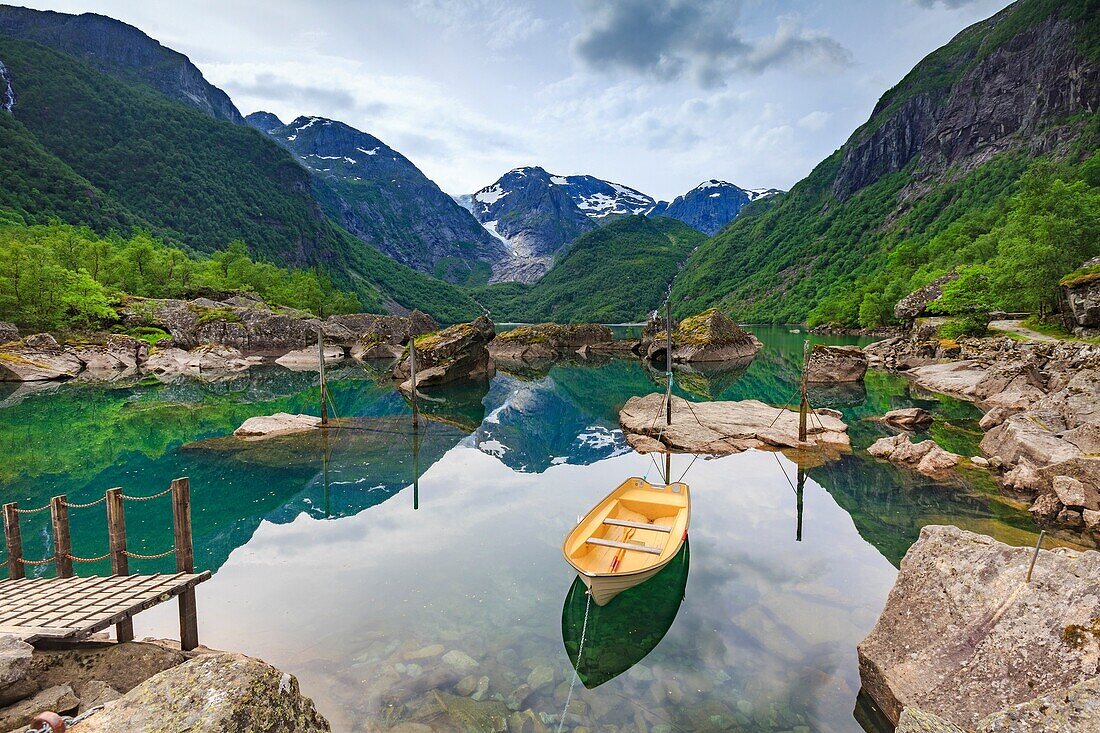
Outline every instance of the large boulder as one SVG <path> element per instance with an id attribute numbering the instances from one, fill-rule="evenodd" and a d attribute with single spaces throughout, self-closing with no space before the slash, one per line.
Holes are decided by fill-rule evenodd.
<path id="1" fill-rule="evenodd" d="M 927 313 L 927 306 L 942 295 L 944 286 L 958 278 L 958 273 L 952 272 L 938 278 L 931 283 L 917 290 L 902 298 L 894 307 L 894 315 L 897 320 L 910 322 Z"/>
<path id="2" fill-rule="evenodd" d="M 664 394 L 656 393 L 641 397 L 631 397 L 620 412 L 619 420 L 628 441 L 639 453 L 668 450 L 709 454 L 731 454 L 755 448 L 806 448 L 817 445 L 838 453 L 848 449 L 850 444 L 846 425 L 835 411 L 823 409 L 814 411 L 809 417 L 806 442 L 798 440 L 799 415 L 797 411 L 776 408 L 755 400 L 729 401 L 711 401 L 691 404 L 677 396 L 672 398 L 672 423 L 665 426 Z"/>
<path id="3" fill-rule="evenodd" d="M 883 417 L 884 423 L 908 430 L 928 428 L 934 421 L 932 413 L 922 408 L 916 407 L 898 409 L 887 412 Z"/>
<path id="4" fill-rule="evenodd" d="M 350 314 L 330 316 L 322 325 L 325 341 L 350 347 L 353 357 L 367 359 L 393 357 L 410 338 L 430 333 L 439 329 L 438 324 L 429 316 L 414 309 L 408 316 L 365 314 Z"/>
<path id="5" fill-rule="evenodd" d="M 1069 324 L 1077 334 L 1084 336 L 1100 335 L 1100 256 L 1087 262 L 1077 271 L 1062 280 L 1062 288 L 1065 314 Z"/>
<path id="6" fill-rule="evenodd" d="M 84 369 L 91 373 L 116 372 L 136 372 L 144 365 L 148 357 L 149 344 L 145 341 L 124 335 L 111 334 L 96 341 L 82 342 L 72 344 L 73 353 L 84 363 Z"/>
<path id="7" fill-rule="evenodd" d="M 17 327 L 10 323 L 0 321 L 0 344 L 8 343 L 19 339 L 19 331 Z"/>
<path id="8" fill-rule="evenodd" d="M 29 677 L 32 661 L 33 647 L 11 635 L 0 635 L 0 708 L 35 692 L 39 688 Z"/>
<path id="9" fill-rule="evenodd" d="M 863 689 L 895 724 L 905 706 L 914 706 L 971 729 L 986 715 L 1071 686 L 1097 676 L 1100 651 L 1100 552 L 1076 552 L 1061 548 L 1040 553 L 1030 585 L 1025 582 L 1033 550 L 1026 547 L 1011 547 L 990 538 L 953 527 L 926 526 L 902 561 L 897 579 L 875 628 L 857 647 Z"/>
<path id="10" fill-rule="evenodd" d="M 530 325 L 521 326 L 498 335 L 491 344 L 490 351 L 493 356 L 514 359 L 551 358 L 565 351 L 575 351 L 581 347 L 610 345 L 613 340 L 613 335 L 609 327 L 599 324 L 568 324 L 542 323 Z"/>
<path id="11" fill-rule="evenodd" d="M 807 381 L 811 383 L 851 382 L 862 380 L 868 368 L 868 357 L 861 348 L 854 346 L 831 346 L 815 343 L 810 353 L 807 367 Z"/>
<path id="12" fill-rule="evenodd" d="M 895 436 L 881 438 L 867 448 L 868 453 L 874 457 L 886 459 L 913 469 L 924 475 L 932 477 L 940 477 L 955 467 L 962 457 L 944 450 L 930 439 L 913 444 L 907 432 Z"/>
<path id="13" fill-rule="evenodd" d="M 460 380 L 489 378 L 496 370 L 487 347 L 495 336 L 494 324 L 487 316 L 481 316 L 473 322 L 453 325 L 443 330 L 417 337 L 415 341 L 417 378 L 415 387 L 426 387 Z M 410 360 L 407 355 L 393 368 L 393 376 L 404 383 L 401 388 L 407 391 L 414 386 L 407 383 L 410 375 Z"/>
<path id="14" fill-rule="evenodd" d="M 292 414 L 280 412 L 269 416 L 256 416 L 248 418 L 243 424 L 234 431 L 234 436 L 241 438 L 261 438 L 279 435 L 285 435 L 312 431 L 320 426 L 321 419 L 315 416 L 300 414 Z"/>
<path id="15" fill-rule="evenodd" d="M 731 318 L 714 308 L 690 317 L 673 326 L 672 341 L 672 361 L 678 363 L 705 362 L 740 361 L 753 357 L 762 346 L 761 342 L 738 326 Z M 667 335 L 663 330 L 654 332 L 650 326 L 646 351 L 647 359 L 661 363 L 666 359 L 667 345 Z"/>
<path id="16" fill-rule="evenodd" d="M 121 312 L 123 319 L 132 325 L 155 326 L 165 329 L 171 334 L 175 345 L 185 349 L 191 349 L 204 344 L 218 344 L 252 352 L 271 352 L 304 347 L 317 342 L 317 332 L 320 322 L 305 312 L 287 308 L 270 309 L 259 299 L 239 296 L 222 301 L 200 298 L 187 301 L 170 299 L 164 300 L 133 299 Z"/>
<path id="17" fill-rule="evenodd" d="M 71 347 L 61 345 L 49 334 L 41 333 L 28 336 L 19 341 L 4 344 L 0 349 L 0 381 L 36 381 L 62 379 L 74 377 L 82 370 L 84 365 Z"/>
<path id="18" fill-rule="evenodd" d="M 79 724 L 81 733 L 114 733 L 131 730 L 152 731 L 188 731 L 192 733 L 236 733 L 240 731 L 252 731 L 256 733 L 308 733 L 331 730 L 329 724 L 317 711 L 312 701 L 300 693 L 297 679 L 263 662 L 242 655 L 222 653 L 200 656 L 151 677 Z"/>
<path id="19" fill-rule="evenodd" d="M 196 348 L 189 352 L 179 348 L 158 349 L 153 351 L 146 362 L 145 369 L 159 378 L 170 379 L 180 376 L 196 376 L 207 373 L 223 374 L 241 371 L 262 362 L 261 357 L 245 357 L 238 349 L 221 345 L 207 345 Z"/>
<path id="20" fill-rule="evenodd" d="M 293 371 L 319 371 L 322 358 L 317 347 L 313 346 L 288 352 L 275 359 L 275 363 Z M 343 348 L 336 346 L 323 346 L 321 351 L 326 366 L 337 364 L 345 359 L 345 353 Z"/>

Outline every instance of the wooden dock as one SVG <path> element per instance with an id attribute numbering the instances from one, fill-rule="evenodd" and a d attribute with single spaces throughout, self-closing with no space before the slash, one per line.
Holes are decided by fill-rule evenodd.
<path id="1" fill-rule="evenodd" d="M 3 505 L 3 517 L 9 579 L 0 581 L 0 634 L 13 634 L 28 642 L 44 640 L 77 641 L 113 625 L 120 643 L 134 639 L 132 617 L 138 613 L 175 597 L 179 599 L 181 648 L 188 651 L 198 646 L 195 586 L 211 577 L 210 571 L 195 573 L 188 478 L 175 479 L 169 488 L 151 496 L 126 496 L 120 488 L 109 489 L 102 498 L 88 504 L 70 504 L 64 495 L 53 498 L 48 506 L 21 510 L 16 502 Z M 170 494 L 172 498 L 174 541 L 171 549 L 151 556 L 127 550 L 124 504 L 128 501 L 149 501 Z M 73 554 L 70 537 L 68 510 L 88 508 L 105 502 L 108 521 L 109 551 L 97 557 L 83 557 Z M 41 560 L 29 560 L 23 556 L 19 516 L 50 509 L 55 555 Z M 175 554 L 176 574 L 129 575 L 129 558 L 152 560 Z M 72 564 L 101 562 L 110 558 L 112 576 L 75 577 Z M 26 565 L 38 566 L 54 564 L 57 577 L 26 578 Z"/>

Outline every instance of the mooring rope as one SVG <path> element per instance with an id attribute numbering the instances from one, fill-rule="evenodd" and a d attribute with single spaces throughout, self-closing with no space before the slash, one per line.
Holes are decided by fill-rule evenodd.
<path id="1" fill-rule="evenodd" d="M 579 679 L 579 673 L 578 669 L 583 659 L 583 652 L 592 598 L 590 589 L 586 594 L 587 596 L 585 613 L 582 627 L 582 631 L 577 656 L 577 664 L 574 668 L 574 674 L 568 692 L 564 708 L 557 729 L 557 733 L 561 733 L 563 728 L 577 680 Z"/>

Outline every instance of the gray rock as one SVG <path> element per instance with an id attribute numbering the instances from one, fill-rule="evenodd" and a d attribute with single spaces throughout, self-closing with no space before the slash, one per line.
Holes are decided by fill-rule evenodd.
<path id="1" fill-rule="evenodd" d="M 526 682 L 528 686 L 535 690 L 552 685 L 556 677 L 553 667 L 546 665 L 541 665 L 534 668 L 528 676 Z"/>
<path id="2" fill-rule="evenodd" d="M 762 346 L 761 342 L 740 327 L 723 313 L 713 308 L 685 319 L 673 326 L 672 345 L 672 362 L 677 363 L 700 363 L 750 360 Z M 646 326 L 647 337 L 642 339 L 649 361 L 656 361 L 659 365 L 666 363 L 667 340 L 663 321 L 657 320 Z"/>
<path id="3" fill-rule="evenodd" d="M 857 647 L 863 688 L 892 721 L 897 721 L 904 706 L 915 706 L 970 728 L 992 712 L 1074 685 L 1096 675 L 1100 644 L 1100 592 L 1100 552 L 1040 551 L 1031 584 L 1023 584 L 1033 549 L 1010 547 L 985 536 L 952 527 L 926 526 L 903 560 L 893 589 L 874 629 Z"/>
<path id="4" fill-rule="evenodd" d="M 114 733 L 125 730 L 185 730 L 194 733 L 235 733 L 243 729 L 266 732 L 309 733 L 331 730 L 327 722 L 316 710 L 311 700 L 301 695 L 296 678 L 260 661 L 240 655 L 221 653 L 201 656 L 153 676 L 80 724 L 81 733 Z"/>
<path id="5" fill-rule="evenodd" d="M 953 272 L 938 278 L 931 283 L 911 293 L 900 300 L 894 307 L 894 317 L 901 321 L 910 321 L 927 314 L 927 306 L 943 294 L 943 287 L 957 279 L 959 274 Z"/>
<path id="6" fill-rule="evenodd" d="M 191 376 L 198 376 L 204 373 L 224 374 L 245 370 L 263 361 L 258 357 L 246 357 L 236 348 L 217 345 L 207 345 L 196 348 L 189 352 L 179 348 L 156 349 L 152 351 L 145 365 L 146 370 L 160 378 L 171 379 L 182 375 Z"/>
<path id="7" fill-rule="evenodd" d="M 319 417 L 301 414 L 278 413 L 268 416 L 256 416 L 249 418 L 232 433 L 237 437 L 247 438 L 268 437 L 275 435 L 285 435 L 310 431 L 319 427 L 321 421 Z"/>
<path id="8" fill-rule="evenodd" d="M 218 344 L 245 351 L 278 351 L 300 348 L 316 343 L 319 321 L 306 312 L 283 308 L 272 310 L 257 298 L 234 298 L 221 302 L 199 297 L 190 301 L 174 300 L 134 299 L 121 312 L 123 319 L 131 325 L 156 326 L 168 331 L 177 347 L 191 349 L 206 344 Z"/>
<path id="9" fill-rule="evenodd" d="M 975 728 L 976 733 L 1080 733 L 1100 731 L 1100 678 L 1094 677 L 1063 690 L 1040 696 L 1026 703 L 1019 704 L 990 715 L 980 721 Z"/>
<path id="10" fill-rule="evenodd" d="M 317 346 L 287 352 L 275 360 L 277 364 L 293 371 L 319 371 L 320 361 Z M 335 346 L 323 346 L 323 355 L 325 366 L 337 364 L 345 359 L 345 353 L 343 348 Z"/>
<path id="11" fill-rule="evenodd" d="M 84 712 L 90 708 L 105 704 L 121 697 L 122 693 L 112 687 L 102 680 L 92 680 L 84 683 L 73 683 L 75 693 L 80 700 L 79 712 Z"/>
<path id="12" fill-rule="evenodd" d="M 0 706 L 7 705 L 37 691 L 38 687 L 33 680 L 27 678 L 31 669 L 33 647 L 11 635 L 0 635 Z"/>
<path id="13" fill-rule="evenodd" d="M 884 422 L 895 426 L 909 429 L 918 428 L 924 428 L 930 425 L 933 421 L 933 415 L 929 411 L 916 407 L 893 410 L 888 412 L 883 417 Z"/>
<path id="14" fill-rule="evenodd" d="M 1074 478 L 1062 475 L 1053 477 L 1052 488 L 1054 493 L 1065 507 L 1086 508 L 1092 510 L 1100 510 L 1100 494 L 1093 488 Z"/>
<path id="15" fill-rule="evenodd" d="M 495 366 L 486 346 L 495 338 L 495 329 L 491 320 L 483 316 L 470 323 L 458 324 L 445 329 L 416 339 L 417 389 L 461 380 L 489 378 L 495 373 Z M 394 366 L 393 377 L 403 381 L 401 388 L 410 392 L 413 386 L 407 381 L 410 375 L 410 363 L 407 357 Z"/>
<path id="16" fill-rule="evenodd" d="M 478 666 L 478 662 L 469 655 L 460 650 L 451 650 L 442 656 L 443 662 L 456 669 L 463 670 L 470 670 Z"/>
<path id="17" fill-rule="evenodd" d="M 147 342 L 124 335 L 110 334 L 100 343 L 88 343 L 72 344 L 73 351 L 77 358 L 84 363 L 85 370 L 92 373 L 109 372 L 135 372 L 143 366 L 148 358 L 149 346 Z"/>
<path id="18" fill-rule="evenodd" d="M 862 380 L 868 367 L 868 357 L 861 348 L 853 346 L 831 346 L 815 344 L 810 353 L 807 369 L 807 381 L 813 383 L 853 382 Z"/>
<path id="19" fill-rule="evenodd" d="M 42 381 L 75 377 L 83 368 L 83 363 L 70 347 L 62 346 L 49 334 L 42 333 L 28 336 L 19 341 L 5 344 L 0 348 L 0 381 Z"/>
<path id="20" fill-rule="evenodd" d="M 35 716 L 44 711 L 50 711 L 63 715 L 74 713 L 78 709 L 80 701 L 75 695 L 70 685 L 66 684 L 47 688 L 0 711 L 0 730 L 10 730 L 27 726 Z"/>
<path id="21" fill-rule="evenodd" d="M 1063 286 L 1062 291 L 1066 314 L 1075 332 L 1083 337 L 1100 333 L 1100 272 L 1088 272 L 1071 279 Z M 1082 265 L 1082 271 L 1087 268 L 1100 269 L 1100 258 L 1094 258 Z"/>
<path id="22" fill-rule="evenodd" d="M 543 323 L 519 327 L 498 335 L 490 344 L 489 349 L 494 358 L 519 359 L 534 359 L 553 358 L 566 351 L 574 351 L 591 346 L 609 346 L 613 341 L 613 335 L 609 327 L 599 324 L 567 324 Z"/>
<path id="23" fill-rule="evenodd" d="M 933 714 L 925 712 L 915 707 L 904 707 L 898 721 L 895 733 L 968 733 L 964 729 L 945 719 Z"/>
<path id="24" fill-rule="evenodd" d="M 956 466 L 961 458 L 959 455 L 945 451 L 930 439 L 915 444 L 911 442 L 908 434 L 903 433 L 896 436 L 879 439 L 868 448 L 868 453 L 875 457 L 887 459 L 914 469 L 923 474 L 933 477 L 938 477 Z"/>
<path id="25" fill-rule="evenodd" d="M 15 341 L 19 339 L 19 331 L 16 326 L 10 323 L 0 321 L 0 344 L 4 344 L 10 342 Z"/>

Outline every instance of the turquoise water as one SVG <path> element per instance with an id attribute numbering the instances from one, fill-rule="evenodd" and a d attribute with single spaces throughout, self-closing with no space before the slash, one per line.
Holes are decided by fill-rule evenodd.
<path id="1" fill-rule="evenodd" d="M 197 565 L 215 572 L 197 593 L 202 642 L 259 656 L 295 674 L 337 730 L 376 731 L 413 719 L 443 731 L 456 720 L 490 721 L 517 708 L 557 731 L 573 675 L 566 642 L 575 634 L 579 605 L 559 545 L 578 517 L 629 475 L 658 476 L 650 458 L 630 452 L 617 428 L 617 410 L 630 396 L 658 390 L 662 374 L 633 360 L 604 358 L 505 368 L 489 383 L 431 393 L 415 437 L 409 408 L 382 371 L 353 366 L 329 371 L 336 414 L 357 419 L 322 445 L 320 435 L 240 447 L 220 440 L 248 417 L 280 411 L 317 412 L 316 375 L 262 367 L 226 380 L 50 385 L 38 392 L 0 386 L 0 493 L 28 508 L 64 492 L 72 503 L 94 500 L 115 485 L 132 494 L 153 494 L 181 474 L 191 477 Z M 1017 544 L 1034 543 L 1034 529 L 1026 513 L 998 498 L 986 476 L 970 471 L 944 485 L 873 460 L 861 450 L 885 432 L 871 417 L 896 407 L 921 404 L 938 416 L 930 433 L 948 449 L 973 455 L 979 435 L 973 406 L 916 392 L 898 377 L 871 372 L 862 386 L 814 392 L 813 402 L 843 411 L 857 451 L 837 462 L 800 468 L 779 453 L 753 452 L 716 459 L 673 458 L 673 477 L 685 471 L 693 493 L 690 565 L 592 616 L 586 680 L 575 685 L 562 730 L 641 731 L 858 731 L 853 711 L 859 686 L 855 646 L 872 627 L 895 577 L 897 563 L 925 523 L 952 523 Z M 795 397 L 803 334 L 754 328 L 766 347 L 748 367 L 677 372 L 677 394 L 694 400 L 757 398 L 780 406 Z M 164 500 L 126 505 L 131 550 L 153 554 L 171 545 L 170 507 Z M 107 551 L 103 506 L 72 511 L 74 554 L 92 557 Z M 175 606 L 167 603 L 136 618 L 137 637 L 178 635 Z M 25 555 L 36 559 L 52 552 L 45 514 L 24 518 Z M 170 560 L 131 562 L 134 572 L 171 571 Z M 83 573 L 110 571 L 103 563 L 77 568 Z"/>

